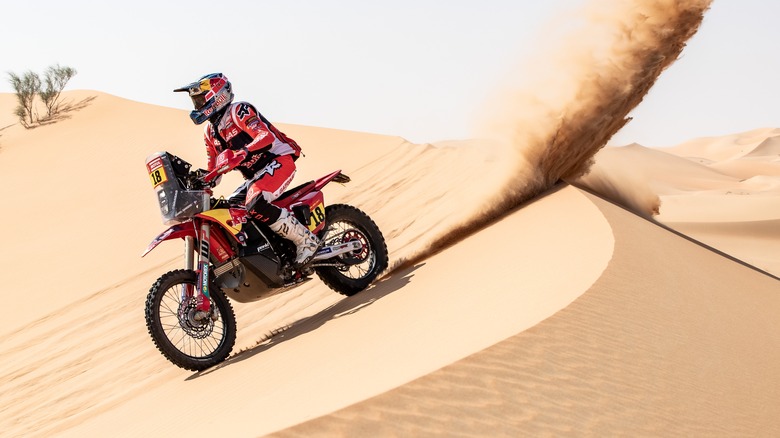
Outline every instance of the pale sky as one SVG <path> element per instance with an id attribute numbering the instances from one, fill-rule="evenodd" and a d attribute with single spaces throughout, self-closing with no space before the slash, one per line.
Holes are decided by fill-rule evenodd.
<path id="1" fill-rule="evenodd" d="M 3 0 L 0 92 L 11 92 L 6 72 L 39 71 L 56 62 L 79 70 L 66 89 L 92 89 L 143 102 L 190 110 L 188 97 L 171 90 L 217 70 L 226 74 L 233 83 L 237 99 L 252 102 L 272 121 L 403 136 L 417 143 L 473 137 L 474 119 L 495 87 L 544 36 L 545 28 L 558 13 L 570 12 L 587 0 L 484 0 L 480 1 L 406 0 L 375 2 L 363 0 L 156 1 L 142 0 L 119 3 L 104 1 L 15 1 Z M 780 0 L 715 0 L 698 34 L 690 42 L 681 59 L 666 72 L 633 115 L 634 120 L 610 142 L 617 145 L 636 142 L 649 146 L 669 146 L 696 137 L 728 134 L 763 127 L 780 127 Z"/>

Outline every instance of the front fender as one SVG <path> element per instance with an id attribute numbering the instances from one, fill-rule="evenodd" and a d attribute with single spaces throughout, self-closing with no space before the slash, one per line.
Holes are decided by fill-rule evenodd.
<path id="1" fill-rule="evenodd" d="M 185 223 L 174 225 L 163 232 L 154 239 L 142 254 L 141 257 L 143 257 L 153 250 L 157 246 L 164 241 L 179 238 L 184 238 L 190 236 L 195 237 L 195 231 L 193 222 L 185 222 Z"/>

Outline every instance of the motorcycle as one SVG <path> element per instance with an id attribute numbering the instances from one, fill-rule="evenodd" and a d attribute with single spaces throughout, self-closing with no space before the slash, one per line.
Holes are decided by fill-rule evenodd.
<path id="1" fill-rule="evenodd" d="M 171 226 L 155 238 L 143 253 L 143 257 L 164 241 L 182 238 L 184 242 L 184 268 L 165 273 L 154 282 L 145 302 L 145 318 L 148 331 L 158 350 L 173 364 L 192 371 L 201 371 L 224 361 L 230 353 L 236 340 L 236 319 L 230 300 L 242 303 L 258 301 L 292 289 L 312 279 L 314 273 L 329 287 L 340 294 L 351 296 L 367 288 L 388 266 L 388 252 L 383 235 L 373 220 L 358 208 L 344 204 L 325 205 L 322 188 L 330 182 L 345 184 L 351 179 L 339 170 L 286 191 L 273 204 L 290 212 L 320 239 L 320 247 L 310 262 L 301 267 L 295 264 L 296 248 L 292 242 L 277 235 L 266 225 L 250 219 L 242 202 L 232 197 L 215 199 L 211 191 L 218 172 L 192 171 L 189 163 L 169 152 L 158 152 L 146 158 L 146 167 L 156 194 L 164 224 Z"/>

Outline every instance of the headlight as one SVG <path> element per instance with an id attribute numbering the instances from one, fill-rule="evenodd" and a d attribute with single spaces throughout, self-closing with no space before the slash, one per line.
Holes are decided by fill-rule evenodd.
<path id="1" fill-rule="evenodd" d="M 165 192 L 161 190 L 161 191 L 158 192 L 158 199 L 161 211 L 163 215 L 167 215 L 169 212 L 169 207 L 167 199 Z"/>

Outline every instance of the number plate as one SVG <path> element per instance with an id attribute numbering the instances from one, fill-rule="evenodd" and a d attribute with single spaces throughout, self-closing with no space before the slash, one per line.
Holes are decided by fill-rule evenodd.
<path id="1" fill-rule="evenodd" d="M 308 228 L 313 231 L 325 220 L 324 206 L 321 202 L 311 209 L 310 217 L 311 219 Z"/>
<path id="2" fill-rule="evenodd" d="M 154 160 L 146 164 L 153 187 L 156 187 L 161 184 L 167 181 L 167 176 L 161 160 L 159 158 Z"/>

